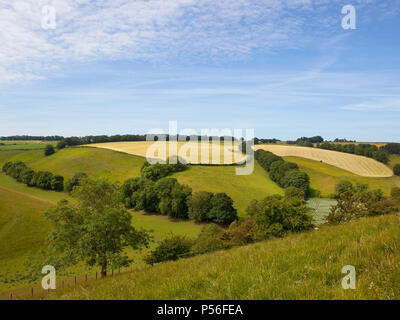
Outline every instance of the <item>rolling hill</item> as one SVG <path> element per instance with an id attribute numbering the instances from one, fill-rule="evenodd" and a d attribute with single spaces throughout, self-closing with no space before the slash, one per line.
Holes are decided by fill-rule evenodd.
<path id="1" fill-rule="evenodd" d="M 392 170 L 383 164 L 371 158 L 350 154 L 334 151 L 315 148 L 283 145 L 255 145 L 254 150 L 262 149 L 283 157 L 288 156 L 299 157 L 322 162 L 342 169 L 364 177 L 389 177 L 393 176 Z"/>
<path id="2" fill-rule="evenodd" d="M 94 281 L 68 289 L 55 291 L 38 297 L 45 299 L 264 299 L 400 299 L 400 274 L 398 270 L 400 263 L 400 215 L 391 214 L 372 218 L 366 218 L 343 225 L 335 226 L 326 226 L 316 231 L 291 235 L 282 239 L 276 239 L 225 251 L 221 251 L 172 262 L 164 263 L 123 275 L 111 277 L 98 281 Z M 352 265 L 356 268 L 357 286 L 356 290 L 342 290 L 341 281 L 344 276 L 341 271 L 345 265 Z"/>

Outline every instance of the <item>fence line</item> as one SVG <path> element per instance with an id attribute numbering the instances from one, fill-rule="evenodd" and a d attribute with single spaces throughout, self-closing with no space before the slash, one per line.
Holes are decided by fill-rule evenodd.
<path id="1" fill-rule="evenodd" d="M 41 285 L 32 285 L 28 287 L 7 291 L 0 293 L 0 300 L 6 300 L 27 299 L 34 298 L 35 296 L 39 297 L 56 290 L 59 289 L 71 288 L 81 284 L 92 283 L 103 278 L 99 277 L 99 272 L 94 272 L 96 273 L 87 274 L 79 276 L 75 274 L 73 277 L 56 280 L 56 289 L 49 289 L 47 290 L 43 289 Z M 113 268 L 108 274 L 107 278 L 131 273 L 135 271 L 141 270 L 150 267 L 146 266 L 139 266 L 135 267 L 118 268 L 115 273 Z"/>

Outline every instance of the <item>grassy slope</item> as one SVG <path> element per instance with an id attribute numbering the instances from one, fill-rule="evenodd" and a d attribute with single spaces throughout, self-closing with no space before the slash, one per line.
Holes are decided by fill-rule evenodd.
<path id="1" fill-rule="evenodd" d="M 18 282 L 6 283 L 7 279 L 15 273 L 22 269 L 27 256 L 31 253 L 43 247 L 46 234 L 50 231 L 51 227 L 44 217 L 43 212 L 58 201 L 65 198 L 71 199 L 66 193 L 60 193 L 31 188 L 15 181 L 11 178 L 1 173 L 0 174 L 0 244 L 0 291 L 24 285 L 24 282 Z M 132 212 L 133 217 L 132 222 L 135 227 L 153 230 L 154 241 L 158 241 L 162 239 L 169 233 L 186 235 L 190 237 L 195 237 L 200 231 L 202 226 L 191 222 L 174 222 L 164 217 L 152 215 L 146 215 L 136 212 Z M 82 266 L 75 266 L 60 275 L 83 274 L 90 270 Z M 147 250 L 138 253 L 128 250 L 128 254 L 135 260 L 138 265 L 143 264 L 142 259 Z M 154 247 L 155 243 L 151 245 Z"/>
<path id="2" fill-rule="evenodd" d="M 275 194 L 283 194 L 283 189 L 281 188 L 271 180 L 265 170 L 260 167 L 258 163 L 255 163 L 254 172 L 250 175 L 235 175 L 235 166 L 220 166 L 216 167 L 206 166 L 192 166 L 186 171 L 174 174 L 173 177 L 177 178 L 179 182 L 186 184 L 192 187 L 193 191 L 198 191 L 203 190 L 213 192 L 224 192 L 233 198 L 234 204 L 238 211 L 239 215 L 244 215 L 246 207 L 252 199 L 261 199 L 268 195 Z"/>
<path id="3" fill-rule="evenodd" d="M 342 180 L 348 180 L 357 183 L 366 183 L 373 189 L 381 188 L 386 195 L 390 195 L 391 188 L 397 185 L 400 185 L 400 177 L 395 176 L 387 178 L 376 178 L 362 177 L 337 167 L 316 161 L 297 157 L 284 157 L 286 160 L 297 163 L 302 171 L 306 172 L 310 176 L 311 182 L 311 188 L 321 191 L 321 196 L 326 197 L 333 193 L 335 185 Z"/>
<path id="4" fill-rule="evenodd" d="M 400 299 L 400 275 L 398 271 L 400 266 L 400 216 L 390 215 L 364 219 L 344 225 L 330 227 L 326 226 L 317 231 L 313 231 L 233 249 L 161 264 L 125 275 L 121 275 L 63 290 L 58 290 L 42 297 L 48 299 L 378 299 Z M 357 273 L 357 290 L 343 290 L 341 286 L 342 275 L 341 270 L 344 265 L 354 265 Z"/>
<path id="5" fill-rule="evenodd" d="M 45 157 L 42 150 L 31 151 L 27 152 L 20 152 L 11 157 L 8 157 L 7 161 L 15 161 L 20 160 L 24 162 L 35 170 L 45 170 L 62 175 L 66 178 L 71 177 L 75 172 L 82 171 L 93 177 L 103 177 L 108 178 L 113 181 L 118 181 L 122 182 L 128 178 L 140 175 L 140 169 L 146 159 L 140 157 L 118 152 L 102 149 L 83 147 L 79 148 L 69 148 L 63 149 L 50 156 Z M 5 154 L 0 159 L 4 163 Z"/>

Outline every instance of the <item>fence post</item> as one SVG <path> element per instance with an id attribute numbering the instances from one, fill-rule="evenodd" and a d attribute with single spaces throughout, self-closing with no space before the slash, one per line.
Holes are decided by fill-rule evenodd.
<path id="1" fill-rule="evenodd" d="M 31 291 L 31 296 L 32 298 L 34 294 L 34 290 L 32 286 Z"/>
<path id="2" fill-rule="evenodd" d="M 11 291 L 10 294 L 10 300 L 13 300 L 13 296 Z"/>
<path id="3" fill-rule="evenodd" d="M 77 280 L 76 275 L 74 278 L 75 286 L 77 282 Z"/>
<path id="4" fill-rule="evenodd" d="M 98 275 L 97 270 L 96 272 L 96 281 L 98 277 Z"/>

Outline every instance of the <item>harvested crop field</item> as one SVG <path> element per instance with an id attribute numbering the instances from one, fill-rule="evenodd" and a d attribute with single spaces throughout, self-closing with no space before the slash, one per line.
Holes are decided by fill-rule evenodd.
<path id="1" fill-rule="evenodd" d="M 365 177 L 389 177 L 393 176 L 392 170 L 385 165 L 373 159 L 361 156 L 340 152 L 314 148 L 293 146 L 277 145 L 256 145 L 254 150 L 262 149 L 283 157 L 288 156 L 292 156 L 305 158 L 326 163 Z"/>
<path id="2" fill-rule="evenodd" d="M 212 143 L 182 142 L 178 142 L 175 151 L 173 144 L 166 142 L 141 141 L 139 142 L 112 142 L 86 145 L 92 147 L 103 148 L 149 158 L 166 160 L 170 156 L 177 155 L 186 161 L 191 164 L 233 164 L 244 160 L 245 156 L 239 152 L 237 146 L 234 144 Z"/>

